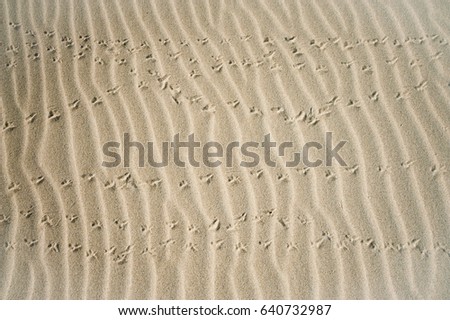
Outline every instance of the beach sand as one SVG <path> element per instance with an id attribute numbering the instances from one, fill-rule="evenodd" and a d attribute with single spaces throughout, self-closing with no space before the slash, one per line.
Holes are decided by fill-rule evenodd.
<path id="1" fill-rule="evenodd" d="M 191 0 L 183 1 L 37 1 L 1 1 L 0 7 L 0 299 L 450 299 L 450 82 L 449 65 L 450 7 L 447 1 L 224 1 Z M 104 144 L 112 140 L 122 144 L 126 132 L 134 142 L 154 142 L 156 159 L 161 157 L 162 143 L 179 134 L 184 142 L 192 132 L 200 142 L 261 142 L 267 133 L 277 142 L 291 142 L 295 148 L 312 141 L 323 144 L 327 132 L 333 133 L 333 142 L 346 141 L 340 153 L 346 164 L 288 167 L 292 154 L 271 154 L 275 167 L 261 161 L 251 169 L 238 164 L 245 156 L 235 152 L 231 166 L 176 166 L 172 161 L 165 167 L 140 166 L 134 149 L 129 166 L 104 167 Z M 317 150 L 309 156 L 319 158 L 324 150 Z"/>

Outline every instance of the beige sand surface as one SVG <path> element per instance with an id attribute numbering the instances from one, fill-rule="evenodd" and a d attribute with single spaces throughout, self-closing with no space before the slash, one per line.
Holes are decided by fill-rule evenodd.
<path id="1" fill-rule="evenodd" d="M 450 7 L 447 1 L 253 1 L 200 0 L 174 1 L 93 1 L 9 0 L 0 2 L 0 299 L 431 299 L 450 298 L 450 82 L 449 65 Z M 102 168 L 102 145 L 109 141 L 121 141 L 124 132 L 139 142 L 155 141 L 157 147 L 178 133 L 185 138 L 193 132 L 201 142 L 260 141 L 267 132 L 278 142 L 291 141 L 297 147 L 308 141 L 323 142 L 325 132 L 333 132 L 333 139 L 348 141 L 341 153 L 348 166 L 287 168 L 283 157 L 272 155 L 278 164 L 273 168 L 261 163 L 257 168 L 195 167 L 138 168 L 136 156 L 130 168 Z"/>

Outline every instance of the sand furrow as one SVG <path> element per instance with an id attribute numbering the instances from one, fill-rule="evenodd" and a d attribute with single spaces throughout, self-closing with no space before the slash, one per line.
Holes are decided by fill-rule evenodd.
<path id="1" fill-rule="evenodd" d="M 408 238 L 407 232 L 401 212 L 402 208 L 392 196 L 393 189 L 391 183 L 391 174 L 387 178 L 387 184 L 389 201 L 386 205 L 389 211 L 380 210 L 381 196 L 378 197 L 379 200 L 373 202 L 375 210 L 372 219 L 380 220 L 384 219 L 383 214 L 387 213 L 393 220 L 393 224 L 380 224 L 381 229 L 381 233 L 376 239 L 376 246 L 382 247 L 391 242 L 406 242 Z M 412 291 L 413 281 L 412 277 L 404 274 L 399 275 L 397 270 L 393 269 L 392 267 L 396 259 L 400 259 L 410 266 L 411 262 L 410 254 L 403 255 L 384 253 L 387 258 L 388 265 L 384 265 L 385 270 L 390 276 L 390 281 L 398 281 L 394 285 L 395 289 L 402 285 L 409 285 L 409 289 L 401 289 L 401 291 L 409 290 Z M 365 93 L 361 98 L 368 101 L 367 105 L 376 104 L 378 109 L 374 113 L 373 108 L 368 107 L 368 123 L 372 123 L 378 120 L 377 117 L 384 106 L 383 97 L 380 92 L 380 102 L 369 94 L 369 99 Z M 378 126 L 373 126 L 376 140 L 379 140 L 380 150 L 383 150 L 385 145 L 389 145 L 391 141 L 385 142 L 382 132 L 388 129 Z M 398 155 L 393 151 L 400 146 L 397 145 L 391 148 L 387 148 L 388 151 L 386 155 L 382 152 L 380 152 L 382 156 L 379 162 L 384 163 L 391 161 L 391 157 L 400 162 Z M 368 65 L 376 61 L 368 48 L 364 47 L 364 52 L 358 52 L 357 58 L 363 56 L 362 61 Z M 368 81 L 362 88 L 363 93 L 378 92 L 376 90 L 380 83 L 377 79 Z M 358 12 L 353 3 L 348 3 L 349 8 L 355 17 L 356 26 L 359 27 L 362 22 L 357 18 Z M 377 196 L 377 190 L 369 183 L 368 193 L 369 197 Z M 373 68 L 373 74 L 364 75 L 364 73 L 359 77 L 365 77 L 369 76 L 373 78 L 377 76 L 377 68 Z M 369 32 L 369 34 L 374 34 L 379 35 L 381 32 Z M 388 122 L 384 127 L 388 127 L 392 123 Z M 372 282 L 377 283 L 378 279 L 374 278 Z M 391 226 L 396 226 L 394 233 Z M 389 118 L 389 109 L 386 113 Z M 395 178 L 393 183 L 395 187 Z M 392 215 L 393 211 L 397 213 Z"/>
<path id="2" fill-rule="evenodd" d="M 14 272 L 16 260 L 16 252 L 14 247 L 18 224 L 17 218 L 11 217 L 11 212 L 17 212 L 19 205 L 16 198 L 10 196 L 11 192 L 18 188 L 10 189 L 16 185 L 11 182 L 14 178 L 10 171 L 9 165 L 12 155 L 7 151 L 11 144 L 15 142 L 14 136 L 6 135 L 5 126 L 10 128 L 10 133 L 16 129 L 15 121 L 19 119 L 12 119 L 14 113 L 20 114 L 20 108 L 11 114 L 11 108 L 17 108 L 16 94 L 4 98 L 2 93 L 0 96 L 0 116 L 3 126 L 1 150 L 1 158 L 2 191 L 2 204 L 4 203 L 3 213 L 1 217 L 1 240 L 7 250 L 2 251 L 0 264 L 3 271 L 0 282 L 2 287 L 0 291 L 2 299 L 7 299 L 9 290 Z M 6 77 L 2 74 L 1 88 L 2 92 L 16 91 L 16 77 L 11 77 L 10 82 L 6 81 Z M 8 3 L 2 3 L 1 7 L 2 19 L 7 20 L 10 14 Z M 11 33 L 9 30 L 1 35 L 1 42 L 11 42 Z"/>
<path id="3" fill-rule="evenodd" d="M 52 83 L 57 83 L 58 80 L 52 67 L 48 67 L 48 60 L 39 58 L 40 61 L 39 76 L 42 82 L 42 90 L 39 99 L 42 101 L 44 121 L 42 130 L 40 134 L 42 138 L 42 143 L 39 147 L 36 154 L 30 155 L 30 158 L 44 159 L 44 163 L 42 166 L 43 179 L 47 179 L 52 189 L 50 193 L 55 197 L 57 212 L 52 212 L 48 215 L 49 219 L 56 219 L 54 227 L 50 221 L 48 225 L 52 230 L 48 233 L 48 243 L 45 243 L 47 254 L 50 258 L 46 257 L 44 263 L 51 261 L 49 270 L 57 271 L 49 274 L 58 289 L 51 290 L 53 299 L 59 297 L 68 298 L 69 295 L 67 283 L 70 277 L 69 270 L 68 253 L 64 249 L 68 244 L 68 229 L 66 224 L 61 222 L 68 214 L 69 202 L 65 201 L 63 186 L 63 177 L 72 176 L 72 172 L 67 172 L 66 168 L 70 167 L 65 164 L 61 165 L 61 170 L 54 170 L 53 165 L 54 158 L 46 156 L 50 153 L 54 155 L 65 154 L 72 148 L 65 149 L 64 147 L 69 137 L 70 133 L 64 131 L 63 125 L 59 122 L 61 117 L 60 110 L 54 109 L 54 105 L 61 105 L 62 103 L 59 96 L 51 95 L 48 89 Z M 37 3 L 29 3 L 23 3 L 23 7 L 27 9 L 30 26 L 33 30 L 39 29 L 42 27 L 36 19 L 37 16 L 43 15 L 44 5 Z M 37 52 L 41 58 L 44 56 L 44 47 L 39 47 Z M 43 42 L 42 36 L 39 33 L 34 36 L 37 42 Z M 52 137 L 58 137 L 57 141 L 53 141 Z M 43 211 L 43 219 L 48 219 Z M 30 143 L 31 149 L 35 146 Z M 52 70 L 48 74 L 46 70 Z"/>
<path id="4" fill-rule="evenodd" d="M 423 212 L 420 216 L 413 220 L 416 224 L 420 221 L 425 225 L 414 232 L 417 234 L 426 230 L 425 234 L 429 235 L 428 242 L 423 239 L 423 246 L 431 248 L 438 238 L 446 237 L 447 227 L 439 223 L 439 225 L 435 224 L 437 221 L 441 221 L 441 217 L 436 220 L 430 218 L 438 213 L 426 203 L 435 200 L 437 195 L 441 195 L 442 201 L 437 201 L 445 205 L 446 192 L 440 184 L 431 186 L 426 183 L 426 176 L 430 176 L 430 171 L 424 170 L 413 170 L 412 174 L 413 186 L 415 189 L 415 194 L 410 201 L 418 200 L 419 212 Z M 429 128 L 430 124 L 424 124 L 427 118 L 426 115 L 416 115 L 422 111 L 414 106 L 417 104 L 411 102 L 409 98 L 403 103 L 407 105 L 406 114 L 410 115 L 412 119 L 409 123 L 416 124 L 408 130 L 408 134 L 415 132 L 415 138 L 407 140 L 415 142 L 406 149 L 416 157 L 418 163 L 413 166 L 426 165 L 430 167 L 436 162 L 436 151 L 441 148 L 433 148 L 434 139 L 440 140 L 440 136 L 436 135 L 433 140 L 429 138 L 433 133 L 426 133 L 424 128 Z M 431 272 L 430 277 L 426 283 L 421 283 L 421 287 L 430 285 L 430 292 L 434 292 L 435 278 L 438 273 L 436 261 L 433 259 L 430 266 L 419 268 L 416 270 L 410 270 L 417 276 L 427 271 Z M 403 87 L 400 74 L 397 71 L 394 78 L 398 84 L 398 88 Z M 414 57 L 411 53 L 410 49 L 406 48 L 408 61 L 413 61 Z M 422 79 L 423 75 L 418 75 L 414 81 L 420 81 L 417 79 Z M 413 226 L 407 226 L 407 230 L 414 230 Z M 433 105 L 427 110 L 433 112 Z M 444 206 L 442 213 L 448 211 Z M 430 127 L 437 126 L 433 122 Z M 398 136 L 408 136 L 404 134 Z M 401 145 L 406 145 L 403 141 Z"/>
<path id="5" fill-rule="evenodd" d="M 221 182 L 227 181 L 228 197 L 227 202 L 240 205 L 230 205 L 231 218 L 226 231 L 230 234 L 235 234 L 233 242 L 229 243 L 235 252 L 236 256 L 230 277 L 235 279 L 235 286 L 238 290 L 238 298 L 258 297 L 261 295 L 257 280 L 254 275 L 254 270 L 251 260 L 254 253 L 254 248 L 253 229 L 247 230 L 243 233 L 241 225 L 247 225 L 247 217 L 252 212 L 258 212 L 258 207 L 255 201 L 254 193 L 249 182 L 249 175 L 246 171 L 235 166 L 233 166 L 221 172 Z M 208 85 L 203 91 L 212 97 L 211 92 L 214 92 L 215 101 L 211 101 L 212 104 L 218 104 L 218 109 L 227 104 L 227 96 L 236 96 L 236 89 L 231 93 L 220 88 L 213 83 L 215 79 L 221 71 L 216 71 L 212 72 L 205 67 L 200 69 L 207 81 Z M 199 29 L 198 34 L 205 34 L 206 28 L 201 26 L 201 22 L 206 20 L 201 13 L 207 10 L 203 9 L 198 12 L 190 3 L 186 10 L 193 17 L 192 25 L 188 24 L 185 29 L 190 30 Z M 217 120 L 227 129 L 234 128 L 233 139 L 238 141 L 244 138 L 242 131 L 236 118 L 231 111 L 227 111 L 226 116 L 228 121 L 224 122 Z M 213 42 L 209 45 L 215 53 L 219 54 L 220 51 Z M 249 199 L 246 204 L 238 200 L 243 197 Z M 209 32 L 210 37 L 214 37 L 218 34 L 214 32 Z M 236 86 L 230 81 L 228 81 L 233 90 Z M 213 140 L 213 137 L 209 136 L 204 138 L 208 140 Z M 216 111 L 210 117 L 216 119 Z M 232 161 L 240 161 L 240 157 L 236 157 Z M 228 76 L 224 70 L 224 77 Z M 245 104 L 246 100 L 241 102 Z M 226 127 L 223 123 L 227 123 Z"/>
<path id="6" fill-rule="evenodd" d="M 352 256 L 344 254 L 346 246 L 338 243 L 334 246 L 341 249 L 340 260 L 342 270 L 339 282 L 340 286 L 339 297 L 344 298 L 358 296 L 370 296 L 369 287 L 367 281 L 366 262 L 360 249 L 357 253 L 359 255 L 356 259 Z M 344 218 L 343 225 L 337 228 L 332 227 L 332 232 L 337 229 L 342 229 L 351 234 L 355 234 L 356 230 L 351 213 L 347 212 L 347 208 L 349 207 L 347 193 L 344 193 L 344 187 L 353 183 L 346 181 L 346 175 L 339 170 L 332 173 L 331 185 L 336 184 L 336 186 L 332 186 L 326 194 L 334 193 L 337 200 L 333 207 L 326 208 L 327 211 L 341 212 Z M 334 80 L 329 84 L 322 88 L 322 92 L 329 92 L 328 97 L 335 101 L 340 98 L 340 92 L 334 88 L 345 88 L 340 78 L 338 70 L 332 63 L 332 57 L 328 56 L 328 52 L 324 52 L 328 66 L 330 65 L 331 72 L 330 77 Z M 346 130 L 346 132 L 341 134 L 345 136 L 359 137 L 357 133 L 354 129 L 352 123 L 341 109 L 337 108 L 333 113 L 338 120 L 335 122 L 340 123 L 344 122 L 346 124 L 342 130 Z M 334 35 L 333 28 L 330 27 L 327 19 L 328 15 L 321 14 L 321 10 L 317 5 L 311 9 L 315 11 L 316 7 L 320 14 L 314 13 L 317 17 L 322 19 L 322 24 L 327 26 L 327 30 L 330 35 Z M 339 132 L 341 125 L 336 127 L 332 121 L 329 128 L 326 121 L 324 132 Z M 353 270 L 358 269 L 362 277 L 355 278 Z M 309 103 L 314 103 L 314 98 L 308 95 Z M 301 78 L 297 83 L 304 83 Z M 306 26 L 301 26 L 310 32 Z M 326 104 L 328 100 L 321 102 Z M 339 234 L 334 237 L 340 238 Z M 349 178 L 354 179 L 354 175 Z M 357 147 L 361 146 L 358 142 Z"/>
<path id="7" fill-rule="evenodd" d="M 261 209 L 275 210 L 273 217 L 269 223 L 270 229 L 264 230 L 258 234 L 258 270 L 265 268 L 266 261 L 270 260 L 273 267 L 265 274 L 261 274 L 258 279 L 264 293 L 264 298 L 292 298 L 292 287 L 286 272 L 288 257 L 283 249 L 278 248 L 285 248 L 290 241 L 290 227 L 295 216 L 294 211 L 295 188 L 290 182 L 289 169 L 283 168 L 283 161 L 279 155 L 275 155 L 276 168 L 267 170 L 270 176 L 265 178 L 275 199 L 271 207 Z M 256 81 L 248 87 L 257 94 L 251 96 L 247 103 L 261 109 L 263 114 L 271 113 L 270 103 L 266 105 L 265 101 L 272 101 L 276 104 L 278 96 L 267 95 L 271 90 L 263 90 L 270 87 L 267 82 L 271 76 L 254 74 Z M 248 51 L 251 56 L 257 56 L 255 49 L 264 50 L 262 43 L 264 38 L 252 10 L 241 4 L 235 19 L 243 22 L 245 16 L 250 18 L 250 29 L 244 28 L 238 22 L 240 34 L 251 31 L 260 44 L 255 48 L 248 46 Z M 259 135 L 261 138 L 264 133 L 271 132 L 274 138 L 287 141 L 285 135 L 272 129 L 272 123 L 268 122 L 265 117 L 257 117 L 255 123 L 261 122 Z M 274 74 L 273 83 L 283 96 L 287 97 L 279 81 L 278 77 Z M 298 140 L 291 136 L 294 143 Z M 290 104 L 291 100 L 287 99 L 286 103 Z"/>
<path id="8" fill-rule="evenodd" d="M 4 172 L 9 172 L 9 178 L 5 181 L 12 181 L 8 184 L 4 183 L 10 194 L 21 193 L 13 196 L 16 202 L 15 215 L 3 214 L 3 224 L 11 219 L 12 221 L 11 225 L 14 235 L 7 239 L 4 244 L 7 253 L 11 251 L 10 264 L 12 261 L 11 270 L 4 272 L 10 279 L 8 284 L 5 284 L 6 294 L 8 298 L 20 297 L 14 289 L 17 288 L 24 291 L 28 291 L 28 282 L 30 275 L 30 265 L 26 262 L 38 250 L 32 250 L 28 251 L 26 247 L 22 248 L 17 245 L 25 242 L 26 245 L 33 243 L 32 247 L 36 248 L 36 228 L 32 226 L 36 223 L 35 217 L 25 220 L 19 214 L 27 205 L 27 208 L 23 211 L 32 210 L 35 203 L 39 206 L 39 198 L 35 201 L 29 179 L 29 175 L 24 165 L 24 159 L 28 150 L 28 146 L 27 131 L 21 123 L 20 119 L 15 117 L 22 115 L 27 105 L 22 99 L 28 96 L 19 94 L 18 84 L 20 83 L 20 77 L 13 73 L 12 78 L 12 83 L 6 81 L 1 83 L 9 87 L 3 88 L 3 92 L 9 92 L 13 93 L 10 97 L 5 97 L 3 111 L 3 115 L 6 122 L 15 123 L 19 124 L 6 125 L 11 128 L 3 132 L 10 133 L 9 137 L 5 136 L 4 142 L 6 146 L 5 153 L 9 162 L 8 169 Z M 8 6 L 5 2 L 6 7 L 5 12 L 9 20 L 18 18 L 15 16 L 21 14 L 21 7 Z M 20 35 L 7 31 L 10 43 L 14 43 Z M 46 284 L 44 283 L 40 293 L 41 296 L 47 297 Z M 24 233 L 16 233 L 22 228 L 28 231 Z M 31 84 L 27 81 L 27 90 Z M 41 283 L 47 281 L 45 276 Z M 10 115 L 12 110 L 15 116 Z M 26 194 L 25 190 L 31 191 Z M 16 109 L 14 112 L 12 108 Z"/>
<path id="9" fill-rule="evenodd" d="M 132 266 L 134 261 L 133 253 L 136 250 L 131 225 L 135 228 L 138 221 L 132 214 L 136 209 L 134 205 L 139 203 L 138 197 L 134 192 L 127 197 L 129 190 L 134 188 L 136 175 L 134 171 L 119 168 L 111 170 L 102 170 L 102 182 L 106 190 L 104 199 L 113 210 L 107 223 L 113 231 L 109 246 L 101 249 L 108 258 L 111 268 L 107 295 L 109 299 L 122 299 L 131 298 L 131 288 L 133 284 L 133 270 Z M 105 116 L 113 125 L 110 135 L 101 137 L 96 150 L 100 150 L 102 143 L 109 141 L 122 141 L 122 132 L 129 132 L 131 136 L 135 137 L 133 122 L 127 109 L 121 107 L 126 104 L 119 80 L 123 74 L 128 74 L 126 66 L 116 69 L 115 61 L 102 62 L 105 57 L 96 56 L 97 65 L 92 65 L 90 72 L 93 82 L 97 84 L 91 98 L 92 105 L 100 107 L 95 109 L 94 116 L 97 126 L 104 126 Z M 86 2 L 86 12 L 96 13 L 96 19 L 101 19 L 104 29 L 100 30 L 96 27 L 93 16 L 87 19 L 89 34 L 96 43 L 100 40 L 116 42 L 126 39 L 122 31 L 116 36 L 117 16 L 112 17 L 108 12 L 108 8 L 102 2 L 96 3 Z M 121 88 L 112 95 L 107 91 L 111 88 Z M 104 69 L 99 78 L 98 69 L 103 67 Z M 113 45 L 111 51 L 115 50 Z"/>

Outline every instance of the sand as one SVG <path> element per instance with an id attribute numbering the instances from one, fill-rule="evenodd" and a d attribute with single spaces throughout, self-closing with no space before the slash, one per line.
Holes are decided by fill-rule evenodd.
<path id="1" fill-rule="evenodd" d="M 13 0 L 0 3 L 0 125 L 0 298 L 5 299 L 450 299 L 450 131 L 449 25 L 450 7 L 447 1 L 199 1 L 33 1 Z M 123 134 L 128 132 L 134 141 L 153 141 L 160 156 L 162 143 L 178 133 L 185 140 L 192 132 L 200 142 L 261 141 L 269 132 L 274 140 L 300 146 L 312 140 L 323 144 L 325 132 L 333 132 L 333 141 L 348 141 L 340 152 L 347 165 L 287 167 L 286 158 L 273 153 L 275 168 L 261 162 L 254 168 L 241 167 L 237 161 L 246 157 L 236 153 L 232 167 L 185 166 L 139 167 L 136 156 L 129 167 L 104 168 L 102 146 L 109 141 L 123 142 Z"/>

